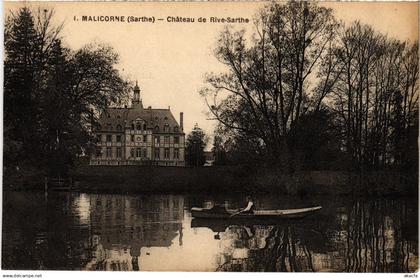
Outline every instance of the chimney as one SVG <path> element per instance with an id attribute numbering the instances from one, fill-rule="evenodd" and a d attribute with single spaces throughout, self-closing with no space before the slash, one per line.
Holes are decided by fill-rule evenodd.
<path id="1" fill-rule="evenodd" d="M 183 112 L 180 112 L 180 130 L 183 131 Z"/>

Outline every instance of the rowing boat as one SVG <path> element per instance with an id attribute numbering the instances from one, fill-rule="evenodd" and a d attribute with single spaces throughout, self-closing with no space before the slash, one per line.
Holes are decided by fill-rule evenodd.
<path id="1" fill-rule="evenodd" d="M 285 218 L 289 219 L 294 218 L 301 218 L 309 214 L 319 211 L 323 207 L 319 206 L 306 208 L 293 209 L 277 210 L 255 210 L 250 213 L 246 212 L 240 213 L 233 213 L 226 210 L 225 208 L 217 206 L 209 209 L 193 207 L 191 209 L 191 213 L 192 217 L 196 218 L 227 219 L 243 219 L 266 218 Z"/>

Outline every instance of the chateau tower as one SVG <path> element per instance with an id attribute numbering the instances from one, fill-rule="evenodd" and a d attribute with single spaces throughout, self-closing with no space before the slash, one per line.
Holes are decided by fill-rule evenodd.
<path id="1" fill-rule="evenodd" d="M 135 108 L 139 109 L 137 108 L 143 109 L 142 101 L 140 97 L 140 89 L 138 85 L 138 83 L 136 80 L 136 84 L 133 89 L 134 95 L 132 102 L 132 107 Z"/>

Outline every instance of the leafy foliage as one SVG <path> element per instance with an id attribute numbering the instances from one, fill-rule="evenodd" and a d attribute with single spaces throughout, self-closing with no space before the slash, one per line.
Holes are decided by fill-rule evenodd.
<path id="1" fill-rule="evenodd" d="M 63 47 L 60 36 L 61 26 L 56 27 L 51 24 L 54 12 L 40 9 L 34 12 L 25 7 L 7 17 L 5 31 L 5 82 L 4 86 L 5 112 L 4 123 L 5 127 L 5 166 L 11 168 L 24 164 L 50 171 L 54 175 L 65 174 L 76 158 L 89 153 L 90 149 L 90 139 L 89 126 L 94 123 L 96 113 L 108 105 L 117 104 L 124 100 L 128 93 L 129 85 L 119 74 L 115 67 L 118 62 L 118 55 L 107 45 L 88 45 L 76 51 Z"/>
<path id="2" fill-rule="evenodd" d="M 204 150 L 207 144 L 208 139 L 203 130 L 196 124 L 192 131 L 188 134 L 186 142 L 186 161 L 188 165 L 197 167 L 198 166 L 203 166 L 206 161 L 205 157 Z"/>
<path id="3" fill-rule="evenodd" d="M 404 167 L 416 160 L 410 153 L 419 153 L 413 139 L 418 133 L 418 61 L 418 43 L 402 42 L 377 32 L 371 27 L 356 21 L 347 26 L 338 24 L 332 10 L 319 6 L 315 2 L 291 1 L 285 4 L 271 3 L 256 14 L 256 30 L 251 36 L 244 31 L 227 27 L 220 33 L 215 50 L 215 57 L 227 67 L 224 73 L 209 73 L 206 79 L 207 86 L 200 91 L 209 108 L 209 113 L 219 124 L 215 134 L 224 140 L 221 144 L 231 158 L 238 155 L 244 159 L 258 156 L 269 163 L 281 164 L 282 168 L 292 172 L 299 169 L 334 169 L 334 163 L 316 163 L 326 159 L 332 159 L 347 169 L 376 169 L 389 166 Z"/>

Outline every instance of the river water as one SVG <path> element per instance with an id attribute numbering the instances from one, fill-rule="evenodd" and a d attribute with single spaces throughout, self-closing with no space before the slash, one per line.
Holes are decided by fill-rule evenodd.
<path id="1" fill-rule="evenodd" d="M 245 196 L 237 195 L 228 196 L 184 195 L 118 195 L 59 192 L 46 194 L 37 192 L 3 192 L 2 269 L 70 270 L 161 271 L 261 271 L 350 272 L 412 272 L 417 270 L 418 260 L 418 198 L 370 199 L 357 199 L 346 197 L 320 196 L 293 197 L 287 196 L 253 196 L 256 208 L 273 209 L 295 208 L 321 205 L 324 209 L 303 219 L 268 223 L 217 221 L 200 221 L 191 218 L 190 207 L 208 207 L 215 203 L 225 203 L 231 208 L 245 207 Z"/>

